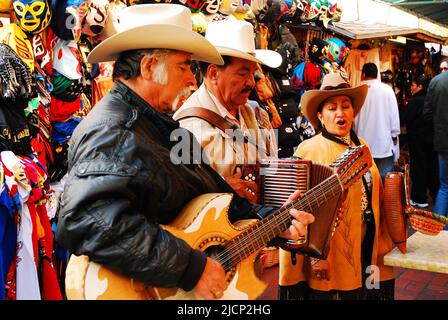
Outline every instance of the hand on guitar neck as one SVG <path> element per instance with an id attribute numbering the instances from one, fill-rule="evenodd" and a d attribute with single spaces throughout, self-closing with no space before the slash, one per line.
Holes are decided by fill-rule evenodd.
<path id="1" fill-rule="evenodd" d="M 288 212 L 294 217 L 291 224 L 288 229 L 287 229 L 278 236 L 287 239 L 296 241 L 306 236 L 308 232 L 307 231 L 307 226 L 311 223 L 313 223 L 315 219 L 312 214 L 294 209 L 292 209 Z M 297 190 L 292 194 L 288 198 L 284 205 L 285 205 L 299 198 L 301 194 L 299 190 Z"/>
<path id="2" fill-rule="evenodd" d="M 218 299 L 222 297 L 224 292 L 227 288 L 226 276 L 222 265 L 215 260 L 209 257 L 207 257 L 206 265 L 201 277 L 193 290 L 204 299 Z M 314 221 L 314 216 L 311 214 L 291 208 L 290 213 L 294 218 L 289 228 L 279 235 L 287 239 L 296 241 L 306 236 L 307 234 L 307 226 Z M 300 191 L 295 191 L 289 198 L 285 204 L 297 199 L 300 197 Z"/>

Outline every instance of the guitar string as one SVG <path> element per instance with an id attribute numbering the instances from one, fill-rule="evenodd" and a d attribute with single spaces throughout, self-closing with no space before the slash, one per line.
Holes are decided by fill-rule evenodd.
<path id="1" fill-rule="evenodd" d="M 221 253 L 216 256 L 215 259 L 218 259 L 224 263 L 231 262 L 234 258 L 237 253 L 239 255 L 244 251 L 239 249 L 244 249 L 245 254 L 248 247 L 245 240 L 252 246 L 254 245 L 258 248 L 263 246 L 256 243 L 249 241 L 254 239 L 258 242 L 257 238 L 248 239 L 250 235 L 246 231 L 246 235 L 238 235 L 242 238 L 237 242 L 234 242 L 231 246 L 227 248 Z M 282 224 L 288 224 L 292 219 L 290 215 L 284 215 L 284 216 L 280 213 L 268 222 L 272 223 L 275 222 L 279 222 Z M 320 194 L 317 189 L 309 195 L 313 195 L 316 200 L 317 198 L 314 194 L 323 195 L 325 199 L 325 192 L 326 191 L 322 192 L 322 187 L 324 187 L 324 181 L 315 187 L 320 188 Z M 255 235 L 262 235 L 262 232 L 266 231 L 267 224 L 261 224 L 261 227 L 253 230 Z M 288 206 L 286 206 L 278 210 L 288 210 L 292 208 L 298 201 L 296 201 Z M 335 178 L 334 181 L 330 182 L 329 186 L 334 187 L 334 184 L 339 184 L 339 179 Z M 333 175 L 325 180 L 330 180 L 337 175 Z M 318 205 L 320 200 L 317 200 Z M 286 231 L 287 225 L 285 229 Z M 249 228 L 247 231 L 251 229 Z"/>
<path id="2" fill-rule="evenodd" d="M 260 244 L 259 237 L 251 237 L 255 242 L 248 239 L 249 234 L 245 234 L 235 247 L 234 245 L 233 248 L 229 247 L 230 249 L 227 254 L 223 254 L 223 252 L 219 258 L 219 262 L 223 263 L 227 268 L 230 263 L 230 268 L 235 257 L 241 258 L 241 253 L 243 253 L 244 259 L 247 255 L 247 249 L 249 249 L 249 255 L 251 254 L 251 250 L 248 245 L 255 246 L 256 249 L 253 252 L 262 247 L 266 241 Z M 272 229 L 271 225 L 275 224 L 276 225 L 281 224 L 288 225 L 293 218 L 289 215 L 285 215 L 279 214 L 265 224 L 261 225 L 261 228 L 254 230 L 255 236 L 264 234 L 267 229 Z M 309 202 L 302 204 L 309 207 L 315 202 L 319 205 L 320 200 L 326 200 L 325 193 L 319 193 L 315 200 L 311 199 L 311 203 Z M 283 212 L 288 211 L 297 204 L 298 200 L 290 206 L 282 208 Z M 333 182 L 329 186 L 334 185 L 338 185 Z M 321 189 L 324 186 L 320 186 Z M 249 241 L 244 241 L 247 239 Z M 307 208 L 301 207 L 305 209 Z"/>
<path id="3" fill-rule="evenodd" d="M 291 208 L 295 207 L 298 202 L 306 200 L 305 198 L 301 198 L 285 206 L 278 210 L 274 217 L 269 220 L 265 220 L 266 222 L 262 224 L 258 224 L 259 228 L 258 229 L 254 227 L 254 235 L 261 235 L 266 233 L 267 229 L 272 229 L 271 225 L 275 223 L 278 225 L 278 223 L 284 224 L 290 222 L 287 220 L 292 220 L 292 218 L 289 214 L 284 216 L 285 211 L 289 211 Z M 312 203 L 317 202 L 318 206 L 321 200 L 326 200 L 325 194 L 322 190 L 322 186 L 318 185 L 316 190 L 311 194 L 317 194 L 318 196 L 317 198 L 315 195 L 314 200 L 310 199 Z M 328 188 L 332 188 L 338 184 L 336 179 L 336 181 L 329 182 Z M 237 243 L 244 243 L 244 237 L 250 236 L 247 234 L 246 236 L 242 236 L 243 238 Z M 235 249 L 235 245 L 227 248 L 231 251 Z M 310 203 L 304 203 L 304 206 L 309 205 L 310 207 Z M 259 237 L 254 239 L 258 242 Z"/>
<path id="4" fill-rule="evenodd" d="M 229 262 L 229 259 L 225 259 L 226 252 L 225 251 L 228 250 L 228 254 L 231 257 L 226 257 L 231 259 L 235 258 L 234 249 L 236 254 L 240 254 L 243 251 L 238 249 L 244 249 L 249 247 L 244 240 L 248 240 L 250 245 L 258 245 L 257 249 L 258 248 L 263 246 L 256 243 L 252 242 L 247 238 L 251 235 L 247 234 L 242 236 L 242 239 L 239 239 L 238 243 L 227 248 L 224 252 L 217 256 L 225 263 Z M 279 214 L 274 217 L 276 218 L 270 219 L 273 221 L 267 221 L 270 223 L 279 221 L 283 224 L 288 224 L 292 219 L 290 215 L 285 215 Z M 320 190 L 320 194 L 317 189 L 311 193 L 314 197 L 319 206 L 319 201 L 321 196 L 323 196 L 325 202 L 325 192 L 326 191 L 322 192 L 322 188 L 326 187 L 323 182 L 317 186 Z M 260 228 L 254 230 L 254 234 L 258 234 L 262 235 L 262 232 L 266 231 L 265 229 L 270 226 L 266 224 L 262 224 Z M 339 185 L 339 179 L 334 179 L 334 181 L 330 182 L 328 187 L 334 187 L 335 185 Z M 297 200 L 288 206 L 282 207 L 282 210 L 288 210 L 294 206 L 298 201 Z M 334 175 L 326 179 L 328 180 L 333 179 L 331 178 L 336 176 Z M 251 238 L 259 241 L 255 236 Z M 332 190 L 332 196 L 336 196 Z M 349 179 L 353 181 L 353 176 Z M 356 172 L 357 176 L 360 172 Z M 312 203 L 315 202 L 311 199 Z M 316 196 L 318 194 L 319 199 Z M 308 201 L 308 207 L 310 204 Z M 240 248 L 237 248 L 239 244 Z M 246 253 L 246 250 L 243 252 Z"/>
<path id="5" fill-rule="evenodd" d="M 246 248 L 250 246 L 260 247 L 260 236 L 263 236 L 268 231 L 272 230 L 273 225 L 277 226 L 283 224 L 287 225 L 293 218 L 290 214 L 285 215 L 285 211 L 289 212 L 289 210 L 297 205 L 303 209 L 312 208 L 311 205 L 315 204 L 319 205 L 321 201 L 326 201 L 326 192 L 321 189 L 324 187 L 330 188 L 332 196 L 334 195 L 335 186 L 339 185 L 339 182 L 335 175 L 328 178 L 328 186 L 323 183 L 316 186 L 316 190 L 309 193 L 310 201 L 304 198 L 300 198 L 279 209 L 274 217 L 269 220 L 265 220 L 265 223 L 257 224 L 259 227 L 252 227 L 254 232 L 250 235 L 247 231 L 251 229 L 245 230 L 246 234 L 240 237 L 239 241 L 235 242 L 214 258 L 220 262 L 226 264 L 232 261 L 236 255 L 239 256 L 243 253 L 246 253 Z M 301 204 L 298 202 L 305 202 Z"/>

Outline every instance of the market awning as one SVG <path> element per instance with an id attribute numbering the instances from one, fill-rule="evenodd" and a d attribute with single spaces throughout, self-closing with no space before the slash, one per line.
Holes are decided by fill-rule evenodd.
<path id="1" fill-rule="evenodd" d="M 446 38 L 441 37 L 419 28 L 412 28 L 396 26 L 392 26 L 379 23 L 370 24 L 372 23 L 350 22 L 337 22 L 329 25 L 329 29 L 337 33 L 352 39 L 364 39 L 385 37 L 406 36 L 410 36 L 418 38 L 425 41 L 445 44 Z"/>
<path id="2" fill-rule="evenodd" d="M 341 20 L 335 23 L 329 28 L 338 33 L 353 39 L 362 39 L 384 37 L 405 36 L 419 39 L 428 42 L 435 42 L 445 44 L 448 39 L 448 26 L 428 20 L 428 19 L 406 10 L 394 6 L 389 3 L 377 0 L 338 0 L 338 5 L 342 10 Z"/>
<path id="3" fill-rule="evenodd" d="M 373 24 L 366 24 L 354 22 L 337 22 L 332 25 L 329 25 L 329 29 L 335 32 L 346 36 L 352 39 L 362 39 L 382 37 L 404 35 L 410 34 L 414 33 L 419 32 L 419 29 L 391 26 L 386 25 L 377 23 Z"/>
<path id="4" fill-rule="evenodd" d="M 444 0 L 388 0 L 382 0 L 390 4 L 399 7 L 404 10 L 408 10 L 429 18 L 429 19 L 448 26 L 448 1 Z"/>

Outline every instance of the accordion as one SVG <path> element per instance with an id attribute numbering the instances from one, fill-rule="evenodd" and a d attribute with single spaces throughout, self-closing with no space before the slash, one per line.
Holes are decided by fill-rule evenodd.
<path id="1" fill-rule="evenodd" d="M 334 174 L 333 169 L 329 166 L 321 164 L 315 163 L 309 160 L 303 160 L 296 158 L 289 158 L 285 159 L 270 159 L 261 161 L 259 170 L 260 178 L 260 193 L 261 203 L 266 206 L 277 208 L 281 207 L 295 190 L 300 190 L 302 194 L 314 187 Z M 303 254 L 320 259 L 326 259 L 329 249 L 329 243 L 335 228 L 335 220 L 337 215 L 337 211 L 341 204 L 342 194 L 338 194 L 315 210 L 309 210 L 315 217 L 315 221 L 308 226 L 308 236 L 305 244 L 289 242 L 291 249 Z"/>

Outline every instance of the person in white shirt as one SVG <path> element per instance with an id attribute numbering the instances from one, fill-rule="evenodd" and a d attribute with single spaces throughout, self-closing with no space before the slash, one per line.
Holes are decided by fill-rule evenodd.
<path id="1" fill-rule="evenodd" d="M 370 148 L 376 164 L 382 176 L 383 182 L 388 172 L 393 171 L 394 162 L 399 158 L 399 149 L 398 136 L 400 133 L 400 123 L 398 106 L 396 97 L 391 87 L 381 82 L 378 78 L 378 67 L 373 63 L 367 63 L 363 65 L 362 76 L 363 83 L 368 85 L 368 93 L 363 106 L 360 112 L 354 120 L 354 132 L 367 142 Z"/>

